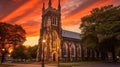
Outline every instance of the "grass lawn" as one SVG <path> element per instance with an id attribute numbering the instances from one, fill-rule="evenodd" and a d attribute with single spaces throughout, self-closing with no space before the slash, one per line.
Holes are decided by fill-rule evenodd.
<path id="1" fill-rule="evenodd" d="M 10 67 L 14 65 L 4 64 L 0 64 L 0 67 Z"/>
<path id="2" fill-rule="evenodd" d="M 76 66 L 87 65 L 100 64 L 110 64 L 108 62 L 102 61 L 83 61 L 81 62 L 60 62 L 60 64 L 58 65 L 63 66 Z M 47 63 L 50 65 L 54 65 L 55 66 L 59 64 L 57 63 Z"/>
<path id="3" fill-rule="evenodd" d="M 88 65 L 101 64 L 111 64 L 113 62 L 103 61 L 83 61 L 79 62 L 60 62 L 59 65 L 62 66 L 79 66 Z M 14 63 L 21 64 L 32 64 L 36 62 L 31 61 L 29 62 L 16 62 Z M 45 64 L 52 65 L 53 66 L 57 66 L 59 64 L 56 62 L 50 62 L 52 63 L 45 62 Z M 4 65 L 3 67 L 5 67 Z M 1 66 L 0 65 L 0 67 L 1 67 Z M 6 65 L 6 67 L 7 67 L 7 66 Z"/>

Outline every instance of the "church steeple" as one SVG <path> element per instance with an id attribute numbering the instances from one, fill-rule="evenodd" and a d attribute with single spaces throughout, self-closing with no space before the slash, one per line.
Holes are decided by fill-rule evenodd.
<path id="1" fill-rule="evenodd" d="M 45 8 L 45 3 L 43 1 L 43 7 L 42 9 L 44 12 Z"/>
<path id="2" fill-rule="evenodd" d="M 52 5 L 52 4 L 51 0 L 49 0 L 48 4 L 49 6 L 47 7 L 51 7 Z"/>
<path id="3" fill-rule="evenodd" d="M 58 10 L 61 11 L 61 7 L 60 0 L 58 2 Z"/>

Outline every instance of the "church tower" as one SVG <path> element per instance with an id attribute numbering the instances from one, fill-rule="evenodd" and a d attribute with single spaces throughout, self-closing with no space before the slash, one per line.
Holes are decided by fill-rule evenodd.
<path id="1" fill-rule="evenodd" d="M 61 53 L 61 45 L 60 47 L 61 43 L 61 39 L 62 35 L 61 36 L 62 31 L 61 24 L 61 9 L 60 0 L 58 0 L 58 7 L 57 9 L 52 7 L 52 0 L 49 0 L 48 5 L 47 9 L 46 7 L 45 9 L 45 4 L 43 1 L 42 16 L 42 20 L 40 32 L 40 37 L 38 45 L 37 57 L 37 61 L 41 61 L 43 57 L 43 53 L 44 55 L 44 60 L 47 61 L 58 61 L 58 57 L 60 57 Z M 42 41 L 44 40 L 45 42 Z"/>

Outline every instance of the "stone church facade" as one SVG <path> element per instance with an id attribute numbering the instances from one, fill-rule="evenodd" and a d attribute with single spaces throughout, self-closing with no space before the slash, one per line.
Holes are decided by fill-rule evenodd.
<path id="1" fill-rule="evenodd" d="M 43 55 L 44 56 L 44 60 L 47 61 L 59 61 L 57 60 L 64 61 L 81 61 L 82 59 L 86 59 L 88 54 L 87 55 L 88 50 L 84 48 L 80 40 L 80 34 L 78 33 L 73 32 L 65 30 L 63 30 L 61 24 L 62 26 L 61 21 L 61 9 L 60 0 L 58 0 L 58 8 L 56 9 L 52 7 L 52 2 L 53 1 L 49 0 L 48 4 L 48 8 L 45 8 L 44 4 L 43 2 L 42 15 L 42 20 L 40 32 L 40 37 L 38 47 L 37 55 L 37 59 L 35 60 L 40 61 L 43 59 Z M 92 54 L 97 54 L 93 51 L 90 52 L 93 52 L 91 55 L 88 56 L 93 57 L 93 55 Z M 42 41 L 45 40 L 45 42 Z"/>

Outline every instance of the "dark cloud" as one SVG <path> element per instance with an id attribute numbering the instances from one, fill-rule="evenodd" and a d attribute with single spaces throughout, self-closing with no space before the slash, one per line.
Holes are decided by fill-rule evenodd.
<path id="1" fill-rule="evenodd" d="M 34 4 L 32 8 L 24 10 L 23 14 L 19 15 L 19 16 L 16 16 L 12 18 L 9 20 L 9 23 L 16 23 L 16 21 L 20 20 L 21 19 L 25 17 L 32 13 L 32 14 L 35 14 L 38 12 L 40 14 L 40 10 L 38 9 L 38 11 L 37 11 L 37 8 L 39 8 L 41 2 L 42 3 L 40 0 L 38 1 L 38 3 L 34 5 Z M 34 10 L 36 13 L 34 13 Z M 39 11 L 39 12 L 38 11 Z"/>
<path id="2" fill-rule="evenodd" d="M 41 19 L 39 19 L 41 15 L 42 11 L 41 8 L 42 10 L 42 0 L 0 0 L 0 20 L 2 21 L 6 21 L 10 23 L 20 24 L 24 27 L 27 32 L 27 36 L 38 36 L 40 28 L 40 25 Z M 93 9 L 95 7 L 101 6 L 99 4 L 97 5 L 93 5 L 97 3 L 103 4 L 108 2 L 109 1 L 115 1 L 112 3 L 118 5 L 120 4 L 120 0 L 61 0 L 62 12 L 62 20 L 63 26 L 67 26 L 71 27 L 75 25 L 80 25 L 80 17 L 85 15 L 85 13 L 88 13 L 89 10 Z M 52 6 L 56 8 L 58 7 L 58 0 L 52 0 Z M 47 9 L 48 5 L 48 1 L 50 0 L 44 0 L 45 2 L 45 6 Z M 92 6 L 93 8 L 91 8 L 89 7 Z M 90 9 L 87 11 L 88 10 L 85 9 Z M 107 5 L 106 3 L 105 5 Z"/>
<path id="3" fill-rule="evenodd" d="M 66 17 L 74 14 L 77 13 L 82 10 L 93 4 L 98 2 L 99 1 L 101 0 L 77 0 L 72 2 L 71 0 L 72 4 L 68 4 L 65 6 L 69 5 L 73 5 L 72 6 L 64 8 L 63 7 L 63 12 L 70 10 L 69 11 L 68 13 L 67 11 Z"/>
<path id="4" fill-rule="evenodd" d="M 0 0 L 0 20 L 5 17 L 11 13 L 15 10 L 19 8 L 22 4 L 26 3 L 28 0 L 19 0 L 19 2 L 15 2 L 14 0 Z M 18 0 L 16 0 L 16 1 L 17 1 Z"/>

